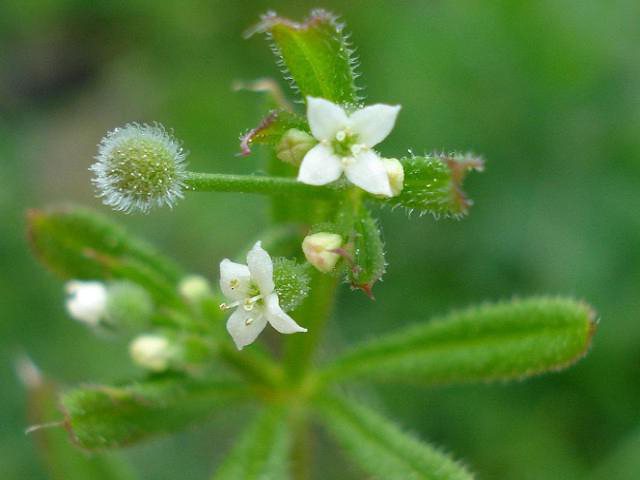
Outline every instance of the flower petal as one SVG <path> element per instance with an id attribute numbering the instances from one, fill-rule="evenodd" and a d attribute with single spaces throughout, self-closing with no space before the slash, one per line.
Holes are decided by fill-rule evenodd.
<path id="1" fill-rule="evenodd" d="M 383 162 L 376 152 L 369 150 L 365 150 L 355 157 L 354 162 L 347 166 L 345 170 L 346 176 L 353 184 L 370 193 L 378 195 L 392 196 L 392 191 L 390 185 L 388 176 Z"/>
<path id="2" fill-rule="evenodd" d="M 352 129 L 358 136 L 358 142 L 370 147 L 375 146 L 387 137 L 393 128 L 398 114 L 401 108 L 399 105 L 393 106 L 382 104 L 377 104 L 365 107 L 353 113 L 349 118 L 349 122 Z"/>
<path id="3" fill-rule="evenodd" d="M 262 296 L 265 297 L 271 294 L 275 287 L 273 279 L 273 263 L 271 258 L 267 252 L 262 248 L 260 240 L 258 241 L 247 255 L 247 264 L 251 275 L 251 279 L 256 283 Z"/>
<path id="4" fill-rule="evenodd" d="M 250 284 L 250 273 L 249 268 L 245 265 L 233 262 L 227 259 L 223 259 L 220 264 L 220 288 L 225 297 L 234 301 L 246 299 Z"/>
<path id="5" fill-rule="evenodd" d="M 279 332 L 285 334 L 289 334 L 301 332 L 307 332 L 307 329 L 302 327 L 295 322 L 288 314 L 283 311 L 279 305 L 279 300 L 277 294 L 273 293 L 265 299 L 266 310 L 265 314 L 269 323 Z"/>
<path id="6" fill-rule="evenodd" d="M 333 140 L 337 132 L 346 127 L 348 120 L 347 113 L 339 106 L 323 98 L 309 97 L 307 99 L 307 116 L 311 131 L 314 137 L 319 140 Z"/>
<path id="7" fill-rule="evenodd" d="M 342 173 L 343 169 L 339 158 L 335 155 L 330 147 L 322 144 L 318 144 L 309 151 L 304 157 L 298 173 L 298 181 L 312 185 L 323 185 L 334 181 L 338 179 Z"/>
<path id="8" fill-rule="evenodd" d="M 229 333 L 239 351 L 245 346 L 253 343 L 258 336 L 266 326 L 267 319 L 263 311 L 247 311 L 242 307 L 238 307 L 229 318 L 226 326 Z"/>

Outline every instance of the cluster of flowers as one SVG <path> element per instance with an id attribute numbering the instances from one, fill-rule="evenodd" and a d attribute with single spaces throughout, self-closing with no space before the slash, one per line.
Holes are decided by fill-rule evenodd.
<path id="1" fill-rule="evenodd" d="M 387 197 L 398 195 L 403 188 L 404 174 L 402 164 L 396 159 L 383 158 L 373 148 L 387 137 L 394 126 L 400 107 L 381 104 L 367 106 L 348 113 L 343 107 L 321 98 L 307 97 L 307 117 L 311 135 L 298 131 L 290 132 L 286 140 L 297 144 L 301 160 L 297 180 L 312 185 L 326 185 L 339 179 L 344 175 L 349 182 L 371 194 Z M 95 176 L 93 181 L 105 203 L 117 209 L 129 212 L 135 210 L 146 212 L 154 205 L 172 205 L 182 197 L 186 175 L 185 156 L 180 144 L 160 125 L 129 124 L 108 134 L 100 144 L 96 162 L 91 168 Z M 280 333 L 287 334 L 307 331 L 284 311 L 277 293 L 272 259 L 258 241 L 248 253 L 246 265 L 224 259 L 220 264 L 220 290 L 229 302 L 219 305 L 222 310 L 234 309 L 227 322 L 227 329 L 239 350 L 252 343 L 268 323 Z M 124 296 L 113 286 L 93 281 L 72 281 L 67 284 L 67 310 L 72 317 L 94 328 L 107 329 L 115 323 L 115 312 L 124 297 L 131 304 L 131 287 Z M 145 368 L 155 371 L 168 369 L 176 353 L 170 341 L 161 335 L 143 334 L 134 339 L 130 346 L 130 353 L 134 361 Z M 302 250 L 308 262 L 322 273 L 330 273 L 339 261 L 344 239 L 336 233 L 317 232 L 304 237 Z M 205 279 L 187 278 L 180 286 L 181 293 L 186 297 L 199 295 L 210 288 Z M 135 293 L 135 302 L 138 306 L 148 303 L 143 292 Z"/>

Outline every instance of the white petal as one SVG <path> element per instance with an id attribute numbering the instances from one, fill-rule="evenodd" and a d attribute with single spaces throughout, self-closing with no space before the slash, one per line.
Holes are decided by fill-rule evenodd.
<path id="1" fill-rule="evenodd" d="M 334 181 L 338 179 L 342 173 L 343 169 L 339 157 L 335 155 L 330 147 L 322 144 L 318 144 L 306 153 L 299 170 L 297 181 L 312 185 L 323 185 Z"/>
<path id="2" fill-rule="evenodd" d="M 250 284 L 250 279 L 251 275 L 248 266 L 233 262 L 225 258 L 220 264 L 220 288 L 225 297 L 232 300 L 242 300 L 247 297 Z"/>
<path id="3" fill-rule="evenodd" d="M 107 304 L 107 291 L 105 286 L 101 282 L 87 281 L 71 281 L 66 284 L 66 289 L 69 296 L 66 302 L 67 309 L 72 318 L 92 326 L 97 326 L 106 312 Z"/>
<path id="4" fill-rule="evenodd" d="M 242 307 L 238 307 L 229 318 L 227 322 L 227 330 L 231 336 L 237 348 L 240 350 L 245 346 L 253 343 L 258 336 L 266 326 L 267 320 L 262 310 L 258 311 L 247 311 Z"/>
<path id="5" fill-rule="evenodd" d="M 353 184 L 370 193 L 378 195 L 393 196 L 385 166 L 381 158 L 373 151 L 367 150 L 360 153 L 351 164 L 346 167 L 345 173 L 347 177 Z"/>
<path id="6" fill-rule="evenodd" d="M 272 293 L 275 287 L 273 279 L 273 263 L 271 258 L 267 252 L 262 248 L 260 240 L 258 241 L 247 255 L 247 260 L 248 268 L 251 274 L 251 278 L 257 285 L 262 296 L 265 297 Z"/>
<path id="7" fill-rule="evenodd" d="M 323 98 L 307 97 L 307 116 L 311 131 L 314 137 L 319 140 L 333 140 L 337 132 L 345 128 L 348 122 L 348 118 L 344 110 L 339 106 Z"/>
<path id="8" fill-rule="evenodd" d="M 393 128 L 398 114 L 401 108 L 400 106 L 393 106 L 382 104 L 377 104 L 365 107 L 353 113 L 349 118 L 350 125 L 354 133 L 358 134 L 358 142 L 370 147 L 375 146 L 387 137 Z"/>
<path id="9" fill-rule="evenodd" d="M 307 329 L 300 326 L 287 314 L 283 311 L 279 305 L 279 302 L 277 294 L 273 293 L 265 299 L 266 311 L 265 313 L 268 321 L 272 326 L 275 329 L 279 332 L 285 334 L 289 334 L 301 332 L 307 332 Z"/>

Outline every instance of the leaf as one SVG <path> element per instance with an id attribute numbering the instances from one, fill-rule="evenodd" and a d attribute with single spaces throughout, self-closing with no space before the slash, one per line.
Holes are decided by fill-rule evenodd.
<path id="1" fill-rule="evenodd" d="M 351 237 L 352 246 L 351 247 L 351 267 L 348 272 L 348 277 L 352 287 L 363 290 L 368 296 L 372 297 L 372 287 L 384 275 L 386 264 L 384 250 L 384 245 L 381 236 L 381 232 L 378 226 L 377 222 L 366 208 L 361 208 L 353 226 L 353 233 Z"/>
<path id="2" fill-rule="evenodd" d="M 273 407 L 261 414 L 257 420 L 249 427 L 214 476 L 212 480 L 286 480 L 290 478 L 289 469 L 289 453 L 291 442 L 291 436 L 284 409 Z"/>
<path id="3" fill-rule="evenodd" d="M 367 342 L 346 353 L 327 368 L 324 374 L 327 379 L 364 378 L 383 381 L 428 384 L 505 380 L 530 376 L 567 367 L 587 353 L 595 329 L 594 312 L 588 305 L 570 299 L 541 297 L 486 305 L 451 314 L 445 317 Z"/>
<path id="4" fill-rule="evenodd" d="M 343 25 L 338 23 L 335 16 L 323 10 L 313 10 L 310 16 L 301 24 L 286 18 L 280 17 L 273 13 L 269 13 L 263 16 L 258 26 L 248 33 L 248 37 L 257 32 L 266 32 L 272 43 L 272 48 L 287 79 L 292 82 L 292 87 L 299 91 L 303 97 L 310 96 L 325 98 L 335 103 L 356 103 L 359 99 L 355 82 L 356 75 L 354 71 L 356 64 L 352 50 L 343 31 Z"/>
<path id="5" fill-rule="evenodd" d="M 29 419 L 33 426 L 29 430 L 47 467 L 47 471 L 53 480 L 131 480 L 135 478 L 129 467 L 117 457 L 111 454 L 95 454 L 89 455 L 80 451 L 68 442 L 68 438 L 63 429 L 57 428 L 54 422 L 60 417 L 57 408 L 57 386 L 52 382 L 42 377 L 39 371 L 26 356 L 18 362 L 18 373 L 28 391 L 28 405 Z"/>
<path id="6" fill-rule="evenodd" d="M 126 446 L 154 436 L 173 432 L 208 418 L 217 412 L 219 408 L 247 395 L 243 386 L 230 381 L 216 381 L 202 382 L 180 377 L 168 377 L 122 386 L 90 386 L 74 389 L 61 396 L 61 405 L 65 414 L 65 425 L 73 442 L 86 449 L 96 450 Z"/>
<path id="7" fill-rule="evenodd" d="M 268 145 L 273 147 L 277 146 L 285 133 L 289 130 L 293 128 L 303 131 L 308 131 L 308 126 L 306 120 L 302 117 L 290 111 L 281 109 L 271 110 L 258 126 L 250 130 L 245 134 L 241 136 L 240 141 L 241 155 L 248 156 L 251 152 L 251 146 L 254 144 Z"/>
<path id="8" fill-rule="evenodd" d="M 401 162 L 404 169 L 404 187 L 399 196 L 383 200 L 387 203 L 398 206 L 402 206 L 411 211 L 416 211 L 421 214 L 430 213 L 436 217 L 445 216 L 460 217 L 466 215 L 472 203 L 462 190 L 462 183 L 467 173 L 472 170 L 483 171 L 483 160 L 468 154 L 452 154 L 450 155 L 441 155 L 401 158 Z"/>
<path id="9" fill-rule="evenodd" d="M 322 399 L 317 400 L 317 406 L 327 428 L 348 454 L 372 478 L 383 480 L 471 480 L 473 477 L 466 468 L 432 446 L 422 442 L 410 435 L 401 431 L 398 426 L 358 403 L 342 398 L 325 395 Z"/>
<path id="10" fill-rule="evenodd" d="M 96 213 L 82 208 L 70 207 L 41 210 L 29 210 L 28 215 L 28 232 L 32 247 L 41 261 L 54 272 L 65 279 L 125 279 L 133 281 L 146 288 L 160 304 L 178 300 L 175 286 L 181 277 L 180 269 L 150 246 L 132 237 L 122 228 Z"/>

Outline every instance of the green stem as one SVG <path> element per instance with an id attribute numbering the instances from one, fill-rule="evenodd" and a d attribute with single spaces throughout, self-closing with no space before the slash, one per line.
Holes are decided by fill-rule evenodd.
<path id="1" fill-rule="evenodd" d="M 184 183 L 190 190 L 206 192 L 224 192 L 257 193 L 275 195 L 285 195 L 289 194 L 319 196 L 332 196 L 339 192 L 336 188 L 327 186 L 315 186 L 302 183 L 293 178 L 251 175 L 217 174 L 188 172 Z"/>
<path id="2" fill-rule="evenodd" d="M 312 446 L 313 440 L 308 418 L 306 411 L 294 411 L 290 420 L 293 434 L 293 440 L 291 454 L 291 472 L 293 480 L 308 480 L 311 478 Z"/>

